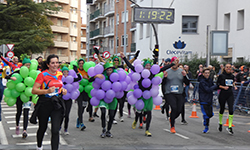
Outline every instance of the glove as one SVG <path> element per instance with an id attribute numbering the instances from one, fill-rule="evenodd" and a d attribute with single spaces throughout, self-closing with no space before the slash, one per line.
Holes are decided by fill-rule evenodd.
<path id="1" fill-rule="evenodd" d="M 79 72 L 77 66 L 75 65 L 73 65 L 73 69 L 77 74 Z"/>
<path id="2" fill-rule="evenodd" d="M 95 53 L 98 55 L 99 54 L 99 50 L 96 48 L 94 48 Z"/>
<path id="3" fill-rule="evenodd" d="M 134 58 L 137 59 L 140 52 L 140 50 L 138 50 L 135 54 Z"/>
<path id="4" fill-rule="evenodd" d="M 158 57 L 159 55 L 159 51 L 155 51 L 157 50 L 155 48 L 153 52 L 155 57 Z"/>

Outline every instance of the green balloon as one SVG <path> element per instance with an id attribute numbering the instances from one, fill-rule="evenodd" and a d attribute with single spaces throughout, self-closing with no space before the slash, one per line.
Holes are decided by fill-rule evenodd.
<path id="1" fill-rule="evenodd" d="M 26 96 L 32 96 L 32 87 L 28 87 L 24 90 L 26 91 L 24 92 Z"/>
<path id="2" fill-rule="evenodd" d="M 164 76 L 163 72 L 161 72 L 157 74 L 156 73 L 155 77 L 159 76 L 159 77 L 163 78 L 163 74 Z"/>
<path id="3" fill-rule="evenodd" d="M 87 72 L 90 67 L 91 67 L 91 63 L 89 62 L 85 62 L 83 66 L 83 69 Z"/>
<path id="4" fill-rule="evenodd" d="M 81 85 L 84 86 L 85 86 L 89 84 L 88 80 L 83 78 L 80 82 Z"/>
<path id="5" fill-rule="evenodd" d="M 32 87 L 34 84 L 35 80 L 31 77 L 26 77 L 24 80 L 24 84 L 29 87 Z"/>
<path id="6" fill-rule="evenodd" d="M 31 72 L 33 70 L 37 70 L 38 64 L 37 64 L 33 62 L 32 61 L 29 69 Z"/>
<path id="7" fill-rule="evenodd" d="M 95 62 L 91 61 L 89 62 L 91 67 L 95 67 Z"/>
<path id="8" fill-rule="evenodd" d="M 73 65 L 77 66 L 78 67 L 77 61 L 75 60 L 71 61 L 70 64 L 69 68 L 70 70 L 73 69 Z"/>
<path id="9" fill-rule="evenodd" d="M 36 104 L 39 98 L 38 95 L 32 95 L 32 101 L 35 105 Z"/>
<path id="10" fill-rule="evenodd" d="M 17 100 L 15 99 L 17 98 L 9 97 L 7 103 L 7 105 L 11 107 L 12 106 L 16 103 Z"/>
<path id="11" fill-rule="evenodd" d="M 8 87 L 6 88 L 13 89 L 14 89 L 16 85 L 12 80 L 9 80 L 6 85 Z"/>
<path id="12" fill-rule="evenodd" d="M 12 89 L 11 92 L 13 97 L 16 98 L 19 96 L 20 96 L 21 93 L 16 90 L 17 89 Z"/>
<path id="13" fill-rule="evenodd" d="M 9 97 L 11 97 L 12 93 L 11 95 L 11 89 L 6 88 L 4 91 L 4 96 Z"/>
<path id="14" fill-rule="evenodd" d="M 4 98 L 4 102 L 8 103 L 7 102 L 9 98 L 10 97 L 6 97 L 6 95 Z"/>
<path id="15" fill-rule="evenodd" d="M 85 88 L 85 92 L 89 94 L 93 88 L 93 86 L 89 85 L 88 84 Z"/>
<path id="16" fill-rule="evenodd" d="M 23 81 L 23 79 L 20 74 L 16 73 L 15 73 L 10 77 L 15 77 L 16 79 L 17 80 L 13 81 L 15 84 L 19 83 Z"/>
<path id="17" fill-rule="evenodd" d="M 84 89 L 82 85 L 79 85 L 79 91 L 82 92 L 83 92 Z"/>
<path id="18" fill-rule="evenodd" d="M 88 95 L 91 99 L 92 97 L 90 93 L 89 92 Z"/>
<path id="19" fill-rule="evenodd" d="M 20 68 L 16 68 L 14 71 L 14 72 L 20 70 Z"/>
<path id="20" fill-rule="evenodd" d="M 22 66 L 20 69 L 20 75 L 24 78 L 28 77 L 29 71 L 29 70 L 26 66 Z"/>
<path id="21" fill-rule="evenodd" d="M 33 77 L 31 78 L 36 79 L 37 73 L 37 71 L 35 70 L 31 70 L 29 73 L 29 77 Z"/>
<path id="22" fill-rule="evenodd" d="M 20 96 L 21 101 L 24 103 L 28 102 L 30 99 L 29 97 L 24 94 L 26 93 L 21 93 Z"/>
<path id="23" fill-rule="evenodd" d="M 24 83 L 18 83 L 16 86 L 16 90 L 19 92 L 23 92 L 25 90 L 26 86 L 25 87 Z"/>
<path id="24" fill-rule="evenodd" d="M 32 59 L 31 62 L 32 63 L 36 63 L 34 64 L 38 65 L 38 61 L 36 59 Z"/>

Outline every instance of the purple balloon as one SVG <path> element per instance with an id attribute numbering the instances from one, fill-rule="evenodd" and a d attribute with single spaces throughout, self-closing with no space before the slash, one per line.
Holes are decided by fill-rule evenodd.
<path id="1" fill-rule="evenodd" d="M 160 84 L 162 80 L 161 77 L 157 76 L 158 77 L 154 77 L 152 80 L 152 84 L 155 85 L 159 85 Z"/>
<path id="2" fill-rule="evenodd" d="M 118 81 L 119 77 L 118 73 L 113 73 L 110 75 L 110 79 L 113 83 L 114 82 Z"/>
<path id="3" fill-rule="evenodd" d="M 151 96 L 151 92 L 147 90 L 146 89 L 143 93 L 143 98 L 145 99 L 149 99 Z"/>
<path id="4" fill-rule="evenodd" d="M 153 104 L 156 105 L 160 105 L 162 102 L 162 98 L 159 96 L 155 97 L 153 97 Z"/>
<path id="5" fill-rule="evenodd" d="M 137 99 L 138 98 L 136 98 L 132 95 L 128 97 L 128 102 L 130 105 L 134 105 L 136 103 Z"/>
<path id="6" fill-rule="evenodd" d="M 155 65 L 152 66 L 150 70 L 152 73 L 153 74 L 158 74 L 160 71 L 160 67 L 159 66 L 155 64 Z"/>
<path id="7" fill-rule="evenodd" d="M 96 83 L 101 84 L 105 81 L 105 79 L 104 75 L 100 74 L 103 76 L 103 79 L 97 78 L 95 80 Z"/>
<path id="8" fill-rule="evenodd" d="M 116 92 L 121 91 L 122 90 L 122 86 L 120 82 L 114 82 L 112 85 L 112 90 Z"/>
<path id="9" fill-rule="evenodd" d="M 128 85 L 131 81 L 131 78 L 128 76 L 127 75 L 125 80 L 127 83 Z"/>
<path id="10" fill-rule="evenodd" d="M 135 86 L 134 84 L 134 89 L 139 89 L 139 85 L 137 83 Z"/>
<path id="11" fill-rule="evenodd" d="M 65 88 L 67 91 L 67 92 L 71 93 L 73 90 L 73 85 L 71 84 L 67 84 L 66 83 Z"/>
<path id="12" fill-rule="evenodd" d="M 105 96 L 105 92 L 102 90 L 100 89 L 96 92 L 99 94 L 96 94 L 96 98 L 100 100 L 104 98 Z"/>
<path id="13" fill-rule="evenodd" d="M 111 82 L 106 80 L 106 81 L 103 82 L 101 86 L 101 88 L 105 91 L 109 90 L 111 87 Z"/>
<path id="14" fill-rule="evenodd" d="M 159 85 L 152 85 L 152 89 L 155 89 L 159 90 Z"/>
<path id="15" fill-rule="evenodd" d="M 131 85 L 128 85 L 126 89 L 124 90 L 127 91 L 131 90 Z"/>
<path id="16" fill-rule="evenodd" d="M 139 99 L 141 100 L 138 100 L 135 104 L 136 109 L 138 110 L 142 110 L 144 108 L 144 104 L 143 100 Z"/>
<path id="17" fill-rule="evenodd" d="M 148 78 L 150 75 L 150 71 L 148 69 L 144 69 L 141 74 L 142 77 L 144 78 Z"/>
<path id="18" fill-rule="evenodd" d="M 135 81 L 133 82 L 139 81 L 141 77 L 139 73 L 133 73 L 131 77 L 132 81 Z"/>
<path id="19" fill-rule="evenodd" d="M 109 91 L 106 91 L 106 98 L 111 99 L 113 99 L 114 98 L 116 94 L 115 95 L 115 91 L 111 90 L 107 90 Z"/>
<path id="20" fill-rule="evenodd" d="M 114 100 L 112 99 L 108 99 L 106 96 L 104 99 L 104 102 L 109 103 L 110 103 Z"/>
<path id="21" fill-rule="evenodd" d="M 75 89 L 72 93 L 71 91 L 71 99 L 77 99 L 79 96 L 80 94 L 81 93 L 76 90 Z"/>
<path id="22" fill-rule="evenodd" d="M 118 91 L 120 92 L 116 92 L 116 96 L 115 97 L 119 99 L 120 99 L 124 96 L 124 92 L 122 91 Z"/>
<path id="23" fill-rule="evenodd" d="M 62 78 L 62 82 L 65 82 L 65 78 L 66 79 L 64 75 Z"/>
<path id="24" fill-rule="evenodd" d="M 75 89 L 79 89 L 79 83 L 77 82 L 73 82 L 72 84 L 74 89 L 77 90 Z"/>
<path id="25" fill-rule="evenodd" d="M 120 82 L 121 86 L 121 91 L 125 91 L 126 90 L 128 85 L 125 81 L 122 81 Z"/>
<path id="26" fill-rule="evenodd" d="M 119 71 L 118 73 L 119 77 L 119 81 L 125 81 L 127 76 L 125 72 L 126 71 Z"/>
<path id="27" fill-rule="evenodd" d="M 127 94 L 127 98 L 132 95 L 133 95 L 133 91 L 129 91 Z"/>
<path id="28" fill-rule="evenodd" d="M 68 75 L 65 79 L 65 81 L 68 85 L 69 84 L 73 83 L 74 79 L 72 76 Z"/>
<path id="29" fill-rule="evenodd" d="M 73 70 L 69 70 L 68 76 L 69 75 L 73 77 L 77 76 L 75 71 Z"/>
<path id="30" fill-rule="evenodd" d="M 63 99 L 65 100 L 69 100 L 71 97 L 71 95 L 68 91 L 67 94 L 62 96 Z"/>
<path id="31" fill-rule="evenodd" d="M 88 75 L 91 77 L 95 76 L 96 74 L 94 70 L 94 67 L 90 67 L 88 70 Z"/>
<path id="32" fill-rule="evenodd" d="M 103 67 L 102 65 L 98 64 L 94 67 L 94 71 L 96 74 L 100 74 L 103 73 L 104 68 Z"/>
<path id="33" fill-rule="evenodd" d="M 152 97 L 157 97 L 159 93 L 159 89 L 154 88 L 153 87 L 150 91 Z"/>
<path id="34" fill-rule="evenodd" d="M 144 67 L 140 64 L 139 64 L 135 66 L 135 71 L 138 73 L 142 72 L 143 68 Z"/>
<path id="35" fill-rule="evenodd" d="M 95 89 L 99 89 L 101 86 L 102 85 L 98 84 L 95 80 L 92 84 L 92 85 Z"/>
<path id="36" fill-rule="evenodd" d="M 90 100 L 91 105 L 94 106 L 98 106 L 100 102 L 101 101 L 96 98 L 96 97 L 92 97 Z"/>
<path id="37" fill-rule="evenodd" d="M 134 97 L 136 98 L 140 98 L 142 95 L 142 91 L 139 89 L 135 89 L 133 93 Z"/>
<path id="38" fill-rule="evenodd" d="M 142 81 L 142 85 L 145 89 L 146 88 L 150 87 L 151 83 L 150 79 L 143 79 Z"/>
<path id="39" fill-rule="evenodd" d="M 92 97 L 95 97 L 98 91 L 98 89 L 92 89 L 90 93 Z"/>
<path id="40" fill-rule="evenodd" d="M 140 59 L 136 59 L 134 62 L 134 66 L 138 65 L 142 63 Z"/>
<path id="41" fill-rule="evenodd" d="M 133 74 L 131 71 L 129 74 L 128 72 L 128 76 L 131 78 L 132 78 L 132 74 Z"/>

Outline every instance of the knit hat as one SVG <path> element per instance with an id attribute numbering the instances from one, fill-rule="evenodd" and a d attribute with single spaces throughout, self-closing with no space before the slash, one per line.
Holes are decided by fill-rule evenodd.
<path id="1" fill-rule="evenodd" d="M 25 57 L 22 62 L 23 65 L 27 63 L 31 63 L 30 59 L 26 57 Z"/>
<path id="2" fill-rule="evenodd" d="M 152 65 L 152 60 L 150 58 L 147 58 L 143 59 L 143 67 L 147 66 L 145 65 L 148 64 Z"/>
<path id="3" fill-rule="evenodd" d="M 165 62 L 171 62 L 171 60 L 172 59 L 169 58 L 165 59 Z"/>
<path id="4" fill-rule="evenodd" d="M 104 64 L 104 68 L 105 70 L 109 68 L 113 68 L 114 66 L 112 62 L 107 62 Z"/>
<path id="5" fill-rule="evenodd" d="M 177 57 L 175 55 L 173 58 L 172 56 L 171 63 L 177 59 Z"/>
<path id="6" fill-rule="evenodd" d="M 79 61 L 83 61 L 85 64 L 85 62 L 84 58 L 81 58 L 77 60 L 77 63 L 79 63 Z"/>
<path id="7" fill-rule="evenodd" d="M 69 71 L 68 67 L 64 66 L 61 70 L 62 70 L 62 72 L 66 70 Z"/>

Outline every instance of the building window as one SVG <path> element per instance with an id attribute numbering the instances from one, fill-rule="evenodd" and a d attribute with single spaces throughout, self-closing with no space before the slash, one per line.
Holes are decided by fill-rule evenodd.
<path id="1" fill-rule="evenodd" d="M 57 41 L 62 41 L 62 38 L 61 34 L 57 34 Z"/>
<path id="2" fill-rule="evenodd" d="M 114 18 L 112 18 L 114 17 L 110 18 L 110 26 L 113 31 L 114 23 Z"/>
<path id="3" fill-rule="evenodd" d="M 116 23 L 118 26 L 119 22 L 119 14 L 117 14 L 116 17 Z"/>
<path id="4" fill-rule="evenodd" d="M 71 51 L 71 56 L 76 57 L 76 52 L 75 51 Z"/>
<path id="5" fill-rule="evenodd" d="M 237 30 L 241 30 L 244 29 L 244 10 L 239 10 L 237 16 L 238 17 L 237 22 Z"/>
<path id="6" fill-rule="evenodd" d="M 63 20 L 62 19 L 58 19 L 57 22 L 58 27 L 59 26 L 63 26 Z"/>
<path id="7" fill-rule="evenodd" d="M 118 48 L 119 44 L 119 37 L 117 37 L 116 40 L 116 45 Z"/>
<path id="8" fill-rule="evenodd" d="M 110 40 L 110 48 L 113 49 L 114 47 L 114 39 L 112 37 Z"/>
<path id="9" fill-rule="evenodd" d="M 149 37 L 150 35 L 150 30 L 151 32 L 150 28 L 150 24 L 146 24 L 146 37 Z"/>
<path id="10" fill-rule="evenodd" d="M 77 24 L 74 22 L 71 23 L 71 24 L 73 28 L 77 28 Z"/>
<path id="11" fill-rule="evenodd" d="M 140 34 L 139 38 L 142 39 L 143 39 L 143 23 L 140 23 L 140 31 L 139 36 Z"/>
<path id="12" fill-rule="evenodd" d="M 57 55 L 60 56 L 62 55 L 62 49 L 57 49 Z"/>
<path id="13" fill-rule="evenodd" d="M 182 33 L 197 33 L 198 21 L 198 16 L 182 16 Z"/>
<path id="14" fill-rule="evenodd" d="M 224 14 L 224 30 L 226 30 L 230 31 L 230 13 L 226 14 Z"/>
<path id="15" fill-rule="evenodd" d="M 74 42 L 76 42 L 76 37 L 71 37 L 71 41 Z"/>
<path id="16" fill-rule="evenodd" d="M 81 49 L 83 49 L 83 43 L 81 43 Z"/>
<path id="17" fill-rule="evenodd" d="M 121 42 L 121 46 L 124 46 L 124 36 L 123 34 L 121 39 L 122 41 Z M 126 46 L 128 46 L 128 35 L 126 35 Z"/>
<path id="18" fill-rule="evenodd" d="M 125 21 L 125 15 L 123 11 L 122 13 L 122 23 L 124 23 Z M 128 11 L 126 11 L 126 22 L 129 22 L 128 21 Z"/>

